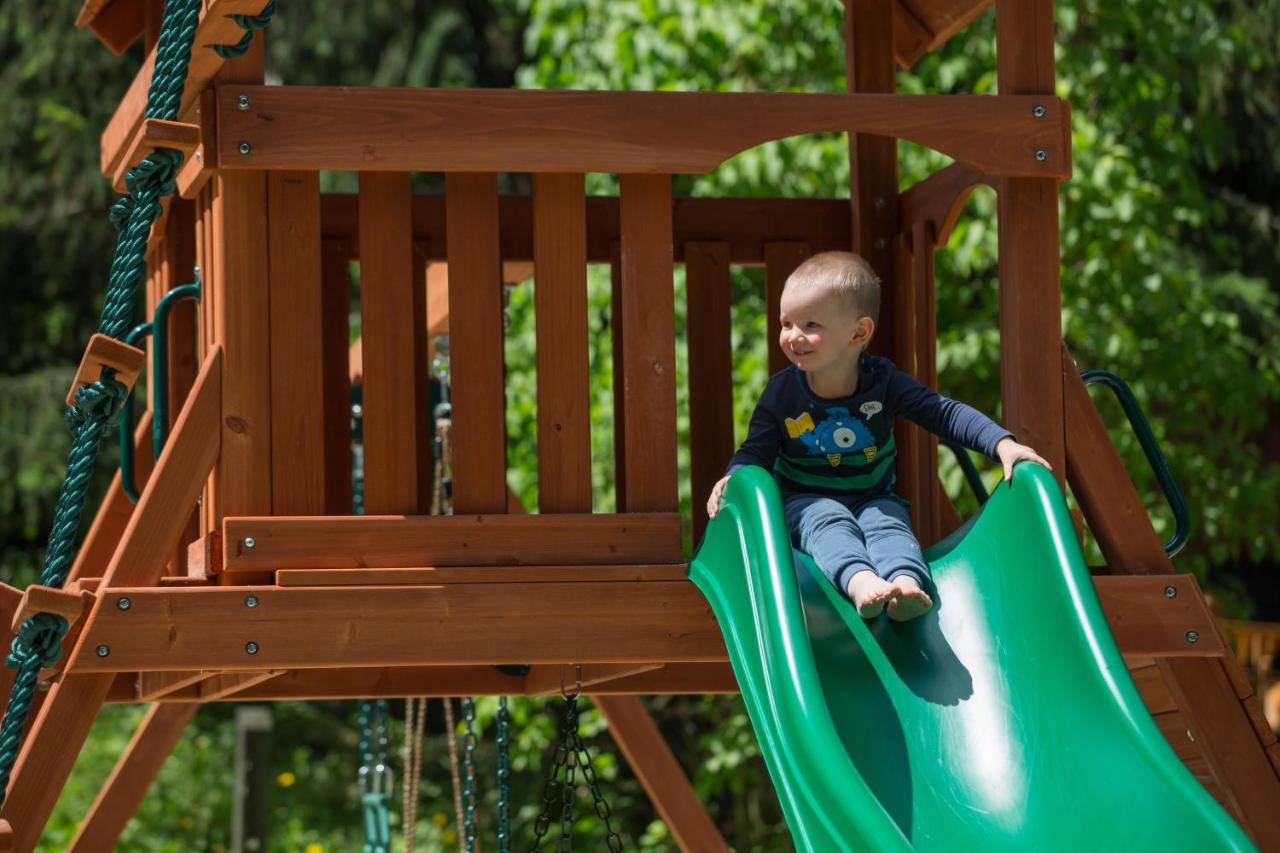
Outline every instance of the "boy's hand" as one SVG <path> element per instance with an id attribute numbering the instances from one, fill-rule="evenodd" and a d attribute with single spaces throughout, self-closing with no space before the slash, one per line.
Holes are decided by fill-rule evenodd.
<path id="1" fill-rule="evenodd" d="M 730 478 L 727 474 L 719 480 L 713 488 L 707 503 L 707 512 L 709 518 L 715 518 L 719 510 L 725 488 Z"/>
<path id="2" fill-rule="evenodd" d="M 1052 471 L 1051 465 L 1028 446 L 1020 444 L 1010 437 L 1004 437 L 997 445 L 995 449 L 998 457 L 1003 466 L 1004 478 L 1008 482 L 1011 478 L 1014 464 L 1019 461 L 1026 460 L 1035 462 Z"/>

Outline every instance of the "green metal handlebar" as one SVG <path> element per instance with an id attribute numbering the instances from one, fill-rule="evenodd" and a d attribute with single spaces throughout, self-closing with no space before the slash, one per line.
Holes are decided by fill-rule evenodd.
<path id="1" fill-rule="evenodd" d="M 169 291 L 157 304 L 152 322 L 138 325 L 128 333 L 124 342 L 135 347 L 149 335 L 153 337 L 151 390 L 153 415 L 152 430 L 153 454 L 158 458 L 168 437 L 168 322 L 173 307 L 179 302 L 191 299 L 199 300 L 200 292 L 199 271 L 197 267 L 195 283 L 182 285 Z M 135 466 L 133 404 L 133 394 L 129 395 L 123 406 L 119 429 L 119 453 L 122 490 L 129 499 L 136 503 L 140 496 L 134 473 Z"/>
<path id="2" fill-rule="evenodd" d="M 1185 546 L 1190 534 L 1191 514 L 1180 488 L 1140 405 L 1128 385 L 1117 375 L 1107 370 L 1090 370 L 1082 373 L 1081 377 L 1086 385 L 1101 384 L 1111 389 L 1117 398 L 1174 515 L 1175 521 L 1175 530 L 1172 536 L 1163 546 L 1166 553 L 1172 558 Z"/>
<path id="3" fill-rule="evenodd" d="M 981 476 L 967 449 L 961 445 L 947 440 L 941 440 L 940 444 L 952 451 L 959 465 L 970 488 L 975 495 L 980 505 L 985 504 L 990 494 L 982 481 Z"/>

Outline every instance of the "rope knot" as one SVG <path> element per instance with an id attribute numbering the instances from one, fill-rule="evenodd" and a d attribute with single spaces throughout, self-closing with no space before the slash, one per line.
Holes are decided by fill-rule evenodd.
<path id="1" fill-rule="evenodd" d="M 157 148 L 126 174 L 126 185 L 131 196 L 136 197 L 148 191 L 153 192 L 155 197 L 172 194 L 176 186 L 176 174 L 183 161 L 183 154 L 176 149 L 164 148 Z"/>
<path id="2" fill-rule="evenodd" d="M 8 667 L 18 669 L 35 665 L 39 668 L 49 667 L 56 663 L 61 654 L 61 641 L 70 628 L 66 619 L 59 615 L 50 613 L 36 613 L 22 623 L 11 645 L 11 652 L 6 661 Z"/>
<path id="3" fill-rule="evenodd" d="M 110 221 L 117 229 L 121 229 L 126 226 L 131 215 L 136 206 L 136 202 L 132 196 L 120 196 L 112 205 L 109 210 L 108 215 Z"/>
<path id="4" fill-rule="evenodd" d="M 67 418 L 73 428 L 88 422 L 98 421 L 108 426 L 114 425 L 121 411 L 122 404 L 128 398 L 129 390 L 124 384 L 110 378 L 104 378 L 83 387 L 77 391 L 74 406 L 67 411 Z"/>

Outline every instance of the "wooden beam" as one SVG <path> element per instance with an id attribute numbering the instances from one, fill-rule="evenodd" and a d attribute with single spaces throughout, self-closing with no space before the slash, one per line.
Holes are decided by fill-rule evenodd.
<path id="1" fill-rule="evenodd" d="M 900 0 L 895 5 L 895 56 L 901 66 L 910 67 L 926 52 L 940 47 L 992 5 L 993 0 L 911 0 L 909 9 L 906 0 Z"/>
<path id="2" fill-rule="evenodd" d="M 621 293 L 623 349 L 621 353 L 624 402 L 625 470 L 625 507 L 628 512 L 676 511 L 677 507 L 675 411 L 674 297 L 670 176 L 625 174 L 620 177 Z"/>
<path id="3" fill-rule="evenodd" d="M 276 572 L 276 584 L 283 587 L 352 585 L 359 586 L 388 585 L 392 586 L 457 583 L 566 582 L 626 582 L 660 580 L 670 581 L 683 580 L 687 575 L 687 567 L 684 563 L 660 564 L 565 566 L 513 566 L 509 565 L 411 568 L 307 569 L 283 569 Z"/>
<path id="4" fill-rule="evenodd" d="M 577 173 L 534 175 L 534 243 L 537 398 L 537 459 L 540 513 L 590 512 L 592 506 L 588 320 L 587 296 L 585 175 Z"/>
<path id="5" fill-rule="evenodd" d="M 708 814 L 684 771 L 641 701 L 637 697 L 593 695 L 593 702 L 605 717 L 611 734 L 682 851 L 730 851 L 729 846 Z"/>
<path id="6" fill-rule="evenodd" d="M 555 565 L 683 562 L 679 515 L 672 513 L 413 516 L 344 516 L 228 518 L 224 525 L 224 570 L 271 570 L 289 568 L 390 568 L 420 566 L 503 565 Z M 504 489 L 501 508 L 507 504 Z"/>
<path id="7" fill-rule="evenodd" d="M 691 242 L 726 242 L 729 264 L 757 266 L 765 264 L 765 242 L 807 242 L 813 251 L 850 250 L 850 213 L 847 199 L 677 197 L 672 200 L 674 257 L 681 264 L 686 261 L 686 245 Z M 500 250 L 508 274 L 513 265 L 533 261 L 532 198 L 508 195 L 499 197 Z M 609 264 L 620 237 L 619 199 L 615 196 L 590 196 L 586 198 L 587 263 Z M 445 198 L 440 195 L 413 195 L 413 239 L 432 265 L 447 261 L 445 225 Z M 321 202 L 324 241 L 342 241 L 351 260 L 357 260 L 358 209 L 355 194 L 323 194 Z M 508 282 L 520 280 L 504 274 Z"/>
<path id="8" fill-rule="evenodd" d="M 687 342 L 689 405 L 691 502 L 693 513 L 693 540 L 699 541 L 707 522 L 706 501 L 716 481 L 723 475 L 735 448 L 734 437 L 731 320 L 731 287 L 728 244 L 721 242 L 695 242 L 687 246 Z"/>
<path id="9" fill-rule="evenodd" d="M 1070 155 L 1063 123 L 1069 109 L 1053 96 L 1018 98 L 955 95 L 627 92 L 233 86 L 218 89 L 219 162 L 222 169 L 359 170 L 473 172 L 610 172 L 632 174 L 707 173 L 736 154 L 772 140 L 808 133 L 858 130 L 861 134 L 903 138 L 936 150 L 989 174 L 1058 178 L 1070 174 Z M 891 31 L 885 29 L 887 66 L 892 73 Z M 512 115 L 520 115 L 520 133 L 509 133 Z M 1036 103 L 1047 109 L 1043 119 L 1031 115 Z M 240 97 L 248 96 L 253 106 L 246 110 L 238 106 Z M 1049 152 L 1043 162 L 1032 155 L 1037 148 Z M 898 189 L 893 185 L 885 206 L 890 207 Z M 885 91 L 861 86 L 859 92 Z"/>
<path id="10" fill-rule="evenodd" d="M 359 205 L 361 276 L 361 322 L 365 465 L 365 506 L 370 513 L 415 513 L 427 509 L 419 505 L 418 474 L 419 443 L 415 383 L 415 374 L 428 366 L 416 363 L 416 336 L 423 333 L 414 311 L 413 251 L 411 234 L 410 177 L 407 173 L 364 173 L 360 175 Z"/>
<path id="11" fill-rule="evenodd" d="M 179 114 L 184 115 L 205 87 L 218 73 L 226 62 L 209 46 L 217 44 L 235 44 L 244 33 L 231 17 L 236 14 L 257 15 L 269 0 L 207 0 L 202 5 Z M 130 140 L 143 120 L 157 52 L 152 48 L 101 136 L 100 163 L 102 174 L 113 176 Z"/>
<path id="12" fill-rule="evenodd" d="M 446 178 L 446 207 L 449 275 L 448 294 L 452 319 L 450 340 L 453 434 L 453 497 L 455 513 L 504 512 L 507 501 L 504 356 L 497 181 L 496 174 L 454 173 Z"/>
<path id="13" fill-rule="evenodd" d="M 1179 657 L 1217 657 L 1227 653 L 1212 616 L 1193 574 L 1156 576 L 1124 575 L 1100 576 L 1093 579 L 1099 599 L 1118 647 L 1126 656 Z"/>
<path id="14" fill-rule="evenodd" d="M 144 796 L 197 710 L 197 705 L 188 703 L 153 704 L 139 725 L 85 817 L 68 849 L 72 853 L 89 853 L 114 849 L 126 825 L 141 804 Z"/>
<path id="15" fill-rule="evenodd" d="M 143 32 L 143 0 L 87 0 L 77 18 L 76 27 L 89 29 L 94 36 L 115 55 L 122 55 Z"/>
<path id="16" fill-rule="evenodd" d="M 272 513 L 283 515 L 316 514 L 324 513 L 326 472 L 324 397 L 317 392 L 325 386 L 323 347 L 323 318 L 319 197 L 319 174 L 276 172 L 268 177 L 270 302 L 271 485 Z"/>
<path id="17" fill-rule="evenodd" d="M 226 587 L 108 590 L 73 655 L 71 666 L 77 673 L 144 670 L 268 670 L 343 666 L 373 666 L 583 662 L 610 663 L 726 660 L 723 640 L 707 602 L 689 581 L 631 583 L 491 583 L 401 587 L 254 588 L 257 606 L 246 607 L 246 589 Z M 132 606 L 121 611 L 116 603 L 125 594 Z M 94 652 L 102 644 L 111 651 L 106 657 Z M 547 624 L 563 624 L 550 633 Z"/>

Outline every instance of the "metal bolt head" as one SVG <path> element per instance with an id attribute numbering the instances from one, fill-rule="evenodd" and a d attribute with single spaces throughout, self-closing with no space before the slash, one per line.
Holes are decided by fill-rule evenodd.
<path id="1" fill-rule="evenodd" d="M 98 657 L 105 658 L 109 656 L 110 652 L 109 646 L 105 644 L 99 644 L 96 648 L 96 653 Z"/>
<path id="2" fill-rule="evenodd" d="M 131 600 L 127 597 L 122 597 L 117 600 L 117 608 L 121 611 L 128 611 L 131 607 Z"/>
<path id="3" fill-rule="evenodd" d="M 251 594 L 246 596 L 244 603 L 247 608 L 255 608 L 259 605 L 259 600 L 256 595 Z"/>
<path id="4" fill-rule="evenodd" d="M 875 241 L 875 247 L 878 249 L 882 249 L 886 248 L 887 244 L 886 240 L 883 238 L 877 238 Z"/>
<path id="5" fill-rule="evenodd" d="M 1044 106 L 1040 104 L 1036 104 L 1033 109 L 1033 113 L 1034 117 L 1041 118 L 1045 116 L 1046 110 Z"/>
<path id="6" fill-rule="evenodd" d="M 256 539 L 253 537 L 246 537 L 243 541 L 243 545 L 246 550 L 253 550 L 256 546 Z"/>
<path id="7" fill-rule="evenodd" d="M 237 100 L 237 105 L 240 110 L 248 110 L 250 106 L 250 98 L 246 95 L 241 94 Z"/>
<path id="8" fill-rule="evenodd" d="M 1043 162 L 1047 160 L 1048 155 L 1046 149 L 1036 149 L 1034 154 L 1035 158 L 1038 162 Z M 243 151 L 242 151 L 242 153 L 248 153 Z"/>
<path id="9" fill-rule="evenodd" d="M 1186 632 L 1185 636 L 1188 643 L 1194 644 L 1198 642 L 1199 637 L 1198 632 L 1192 630 Z"/>
<path id="10" fill-rule="evenodd" d="M 883 196 L 878 196 L 873 199 L 873 207 L 877 209 L 882 209 L 885 205 L 885 200 Z"/>
<path id="11" fill-rule="evenodd" d="M 250 655 L 256 655 L 259 650 L 259 646 L 256 642 L 250 641 L 245 644 L 245 652 Z"/>
<path id="12" fill-rule="evenodd" d="M 238 150 L 241 155 L 248 155 L 251 151 L 251 144 L 247 141 L 241 141 L 238 146 Z"/>
<path id="13" fill-rule="evenodd" d="M 1171 599 L 1177 597 L 1177 589 L 1173 586 L 1166 586 L 1164 589 L 1164 593 L 1165 597 Z"/>

